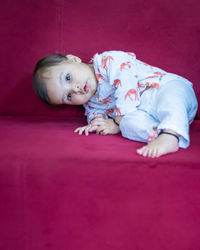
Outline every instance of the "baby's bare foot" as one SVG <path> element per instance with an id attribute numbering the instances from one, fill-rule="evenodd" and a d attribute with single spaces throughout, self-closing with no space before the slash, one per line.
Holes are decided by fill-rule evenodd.
<path id="1" fill-rule="evenodd" d="M 137 153 L 145 157 L 150 157 L 154 158 L 155 157 L 159 157 L 166 154 L 171 153 L 178 151 L 179 147 L 178 145 L 178 141 L 176 137 L 172 135 L 168 134 L 161 134 L 153 141 L 148 143 L 147 145 L 137 150 Z"/>
<path id="2" fill-rule="evenodd" d="M 153 130 L 148 133 L 148 140 L 147 138 L 148 143 L 153 141 L 158 137 L 158 133 L 156 128 L 153 129 Z"/>

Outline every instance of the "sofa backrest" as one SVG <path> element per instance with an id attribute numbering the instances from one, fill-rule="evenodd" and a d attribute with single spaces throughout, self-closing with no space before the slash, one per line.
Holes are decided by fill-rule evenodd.
<path id="1" fill-rule="evenodd" d="M 75 54 L 80 57 L 86 62 L 97 52 L 101 52 L 109 50 L 117 50 L 136 52 L 137 58 L 152 65 L 157 66 L 167 71 L 181 75 L 192 81 L 199 101 L 200 97 L 200 82 L 199 78 L 200 68 L 200 5 L 198 0 L 161 0 L 144 1 L 138 0 L 126 0 L 122 1 L 108 0 L 65 1 L 61 0 L 44 0 L 40 1 L 30 0 L 13 1 L 13 0 L 2 1 L 0 10 L 1 20 L 1 68 L 0 115 L 28 115 L 69 116 L 74 117 L 81 115 L 84 110 L 80 107 L 51 107 L 44 104 L 35 96 L 32 86 L 32 74 L 36 61 L 43 56 L 56 53 Z"/>

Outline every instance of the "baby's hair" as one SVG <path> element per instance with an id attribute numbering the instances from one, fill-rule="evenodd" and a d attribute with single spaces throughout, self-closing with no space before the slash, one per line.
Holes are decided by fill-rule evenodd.
<path id="1" fill-rule="evenodd" d="M 47 90 L 44 83 L 45 83 L 45 79 L 42 73 L 44 73 L 46 69 L 47 69 L 50 67 L 55 66 L 67 60 L 68 60 L 67 57 L 61 54 L 56 54 L 58 55 L 49 55 L 42 58 L 38 61 L 35 67 L 33 77 L 33 86 L 34 90 L 38 97 L 42 99 L 45 103 L 50 104 L 50 100 L 48 96 Z"/>

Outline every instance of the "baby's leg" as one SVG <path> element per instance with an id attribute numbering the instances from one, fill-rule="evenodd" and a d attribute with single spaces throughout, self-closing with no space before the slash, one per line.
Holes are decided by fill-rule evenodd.
<path id="1" fill-rule="evenodd" d="M 180 79 L 168 82 L 167 82 L 159 89 L 157 94 L 155 100 L 156 111 L 157 117 L 160 121 L 158 128 L 159 133 L 161 129 L 168 129 L 174 132 L 179 135 L 179 147 L 184 148 L 188 148 L 190 140 L 189 137 L 189 125 L 193 120 L 197 110 L 197 101 L 191 83 L 183 78 Z"/>
<path id="2" fill-rule="evenodd" d="M 128 114 L 128 115 L 124 116 L 120 123 L 120 127 L 122 135 L 122 136 L 135 141 L 146 142 L 148 142 L 148 145 L 143 147 L 142 148 L 137 150 L 137 153 L 144 156 L 153 157 L 157 157 L 167 152 L 167 153 L 174 152 L 178 150 L 178 145 L 176 137 L 174 141 L 174 139 L 172 135 L 165 134 L 158 136 L 158 133 L 156 128 L 158 124 L 155 119 L 146 112 L 141 110 L 137 110 L 137 111 Z"/>
<path id="3" fill-rule="evenodd" d="M 123 137 L 133 140 L 143 142 L 147 142 L 150 140 L 154 140 L 157 136 L 157 130 L 155 129 L 158 125 L 158 122 L 151 116 L 146 112 L 142 110 L 138 110 L 128 114 L 123 117 L 120 123 L 120 129 Z"/>
<path id="4" fill-rule="evenodd" d="M 157 119 L 160 119 L 160 123 L 158 127 L 158 131 L 164 130 L 166 133 L 160 135 L 152 142 L 148 143 L 148 145 L 142 148 L 137 151 L 140 155 L 151 157 L 159 157 L 159 156 L 177 151 L 179 147 L 186 148 L 189 144 L 189 124 L 192 120 L 196 112 L 197 106 L 196 98 L 192 89 L 189 83 L 183 81 L 177 80 L 179 81 L 172 81 L 167 83 L 159 89 L 155 99 L 156 111 Z M 176 136 L 178 136 L 179 142 L 176 137 Z"/>

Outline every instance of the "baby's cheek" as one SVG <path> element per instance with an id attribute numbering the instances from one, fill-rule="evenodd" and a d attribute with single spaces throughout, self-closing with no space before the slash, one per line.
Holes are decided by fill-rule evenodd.
<path id="1" fill-rule="evenodd" d="M 73 99 L 73 104 L 77 105 L 81 105 L 86 104 L 89 100 L 89 98 L 85 96 L 77 95 L 79 96 L 75 96 Z"/>

